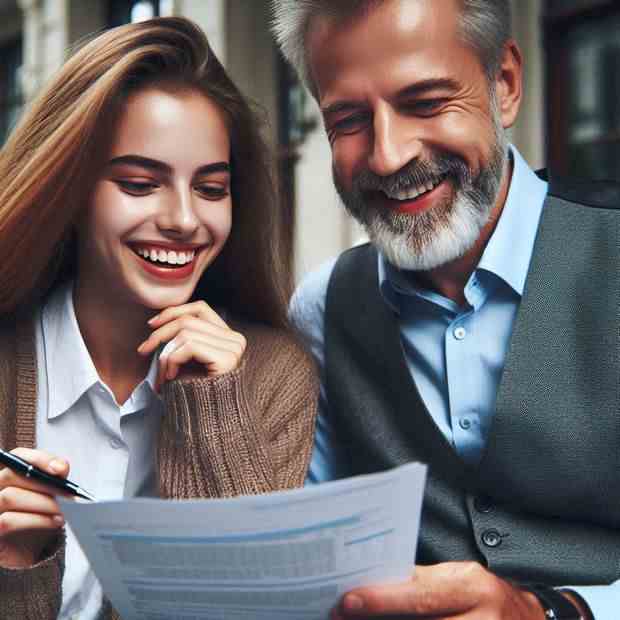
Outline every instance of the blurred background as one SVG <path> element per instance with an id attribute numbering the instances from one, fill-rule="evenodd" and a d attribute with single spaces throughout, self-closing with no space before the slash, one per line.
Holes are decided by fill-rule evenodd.
<path id="1" fill-rule="evenodd" d="M 261 105 L 269 120 L 270 137 L 277 150 L 282 185 L 294 240 L 297 278 L 361 239 L 361 232 L 344 213 L 331 182 L 329 145 L 324 135 L 316 104 L 300 85 L 275 48 L 269 32 L 269 0 L 0 0 L 0 145 L 30 99 L 63 62 L 69 49 L 84 37 L 107 28 L 160 15 L 181 15 L 193 19 L 204 29 L 216 53 L 242 90 Z M 534 168 L 549 166 L 561 175 L 620 180 L 620 6 L 619 0 L 513 0 L 515 34 L 525 56 L 525 98 L 518 124 L 512 131 L 512 140 Z"/>

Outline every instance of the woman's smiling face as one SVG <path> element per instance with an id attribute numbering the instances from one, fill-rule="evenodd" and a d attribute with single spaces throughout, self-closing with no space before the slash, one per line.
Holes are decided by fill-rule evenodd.
<path id="1" fill-rule="evenodd" d="M 197 90 L 162 90 L 155 86 L 133 93 L 123 105 L 105 168 L 96 183 L 88 208 L 78 224 L 78 278 L 90 288 L 119 300 L 158 310 L 188 302 L 203 272 L 220 252 L 231 230 L 232 215 L 229 130 L 223 113 L 215 103 Z"/>

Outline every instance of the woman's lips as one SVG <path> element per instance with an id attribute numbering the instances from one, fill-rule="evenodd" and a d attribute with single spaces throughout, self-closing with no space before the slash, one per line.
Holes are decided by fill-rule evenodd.
<path id="1" fill-rule="evenodd" d="M 129 244 L 135 259 L 144 270 L 149 274 L 163 280 L 180 280 L 185 279 L 191 276 L 194 270 L 199 253 L 207 246 L 187 246 L 189 249 L 182 249 L 178 247 L 159 246 L 151 244 Z M 183 264 L 168 262 L 162 257 L 162 262 L 156 262 L 139 254 L 140 251 L 144 252 L 144 250 L 152 250 L 156 252 L 173 252 L 179 257 L 187 261 Z M 187 260 L 190 256 L 191 260 Z"/>

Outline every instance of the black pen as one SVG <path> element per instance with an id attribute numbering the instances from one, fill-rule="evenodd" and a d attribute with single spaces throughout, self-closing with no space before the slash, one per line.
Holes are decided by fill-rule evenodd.
<path id="1" fill-rule="evenodd" d="M 26 477 L 62 490 L 72 495 L 80 497 L 92 501 L 96 501 L 95 497 L 74 483 L 67 479 L 49 474 L 19 457 L 13 454 L 0 449 L 0 463 L 17 473 Z"/>

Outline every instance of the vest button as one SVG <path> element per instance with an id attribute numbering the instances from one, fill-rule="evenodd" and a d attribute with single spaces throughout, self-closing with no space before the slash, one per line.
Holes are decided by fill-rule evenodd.
<path id="1" fill-rule="evenodd" d="M 475 498 L 474 502 L 474 506 L 477 511 L 481 513 L 489 513 L 493 511 L 494 507 L 493 502 L 491 498 L 487 496 L 482 495 Z"/>
<path id="2" fill-rule="evenodd" d="M 491 548 L 498 547 L 502 542 L 502 538 L 499 532 L 493 529 L 484 531 L 481 538 L 484 545 Z"/>

